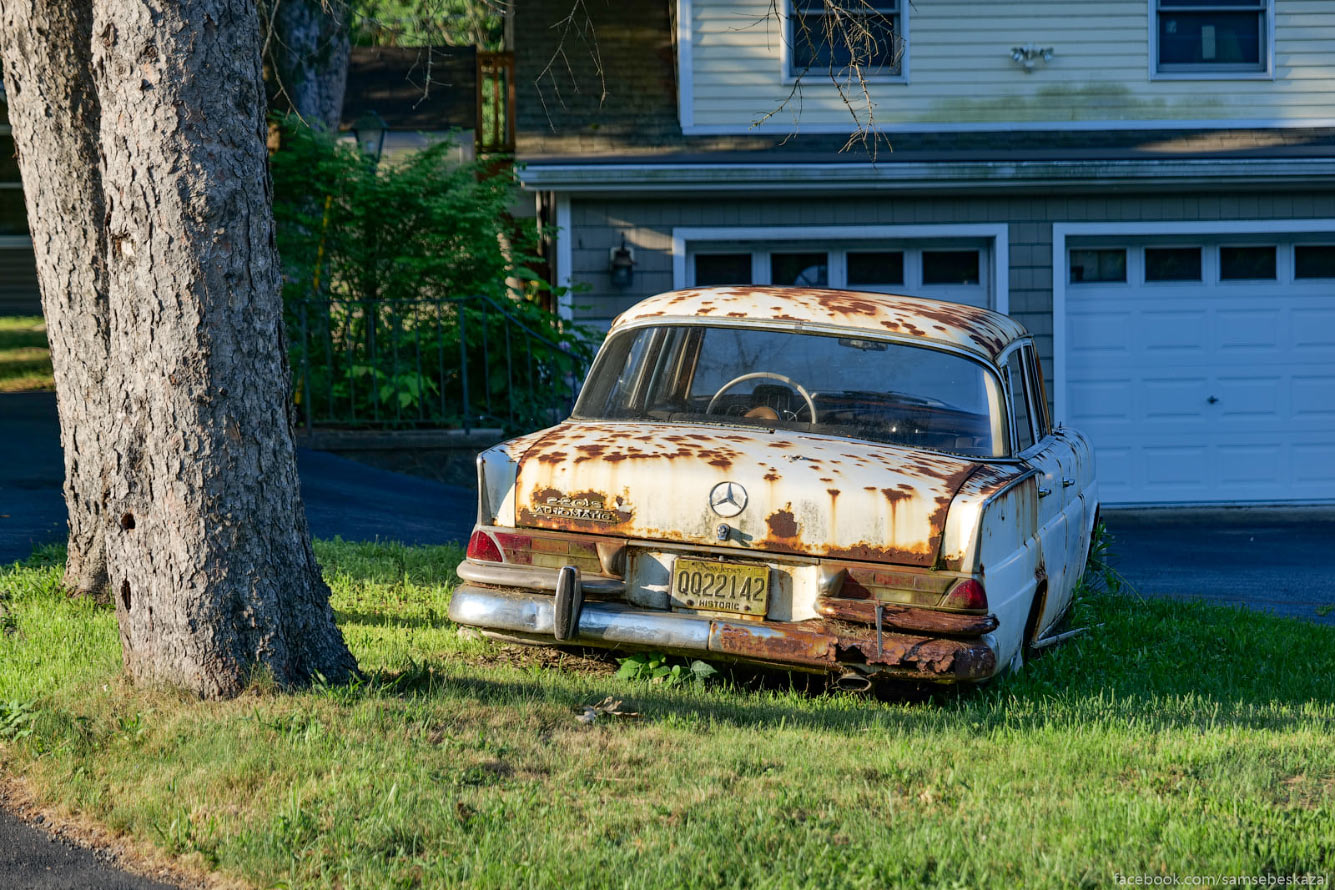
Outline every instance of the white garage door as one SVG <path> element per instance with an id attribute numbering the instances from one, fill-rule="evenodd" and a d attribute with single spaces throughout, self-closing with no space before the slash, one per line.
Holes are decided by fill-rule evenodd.
<path id="1" fill-rule="evenodd" d="M 1102 500 L 1109 504 L 1287 502 L 1335 499 L 1335 237 L 1335 233 L 1291 239 L 1270 236 L 1221 242 L 1161 237 L 1145 243 L 1068 243 L 1067 326 L 1067 419 L 1089 436 L 1095 445 Z"/>

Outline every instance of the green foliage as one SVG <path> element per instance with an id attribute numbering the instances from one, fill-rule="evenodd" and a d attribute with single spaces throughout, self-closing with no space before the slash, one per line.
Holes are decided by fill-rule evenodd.
<path id="1" fill-rule="evenodd" d="M 458 163 L 451 158 L 452 142 L 440 141 L 423 150 L 377 162 L 352 142 L 335 140 L 330 134 L 310 129 L 293 118 L 282 119 L 282 149 L 272 157 L 277 242 L 284 264 L 286 297 L 300 299 L 326 295 L 367 299 L 442 299 L 479 294 L 500 298 L 509 296 L 504 282 L 513 265 L 522 265 L 532 245 L 532 231 L 521 228 L 514 232 L 506 211 L 513 196 L 513 178 L 504 174 L 490 175 L 476 163 Z M 502 239 L 512 239 L 514 254 L 508 255 Z"/>
<path id="2" fill-rule="evenodd" d="M 669 664 L 668 656 L 655 652 L 633 654 L 626 658 L 618 659 L 619 668 L 615 675 L 616 678 L 657 683 L 670 687 L 690 683 L 704 683 L 716 677 L 719 672 L 712 665 L 700 660 L 693 660 L 686 664 L 679 662 Z"/>
<path id="3" fill-rule="evenodd" d="M 591 352 L 586 337 L 540 304 L 557 296 L 528 266 L 535 258 L 536 233 L 531 221 L 515 221 L 507 212 L 515 191 L 510 172 L 453 160 L 448 141 L 378 163 L 357 146 L 289 118 L 282 121 L 282 149 L 272 159 L 278 246 L 284 265 L 284 299 L 297 398 L 304 415 L 318 423 L 462 425 L 464 418 L 492 421 L 513 429 L 547 425 L 566 410 Z"/>
<path id="4" fill-rule="evenodd" d="M 0 741 L 12 741 L 22 739 L 31 735 L 33 731 L 32 725 L 36 715 L 36 710 L 31 702 L 15 700 L 0 701 Z"/>
<path id="5" fill-rule="evenodd" d="M 479 49 L 498 50 L 503 49 L 503 29 L 502 6 L 495 0 L 357 0 L 353 4 L 353 41 L 361 45 L 401 45 L 405 46 L 450 45 L 476 45 Z"/>

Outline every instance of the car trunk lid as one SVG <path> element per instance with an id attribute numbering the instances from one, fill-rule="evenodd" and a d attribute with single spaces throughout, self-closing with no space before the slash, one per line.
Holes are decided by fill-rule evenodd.
<path id="1" fill-rule="evenodd" d="M 515 496 L 517 525 L 659 541 L 922 566 L 931 566 L 937 557 L 949 506 L 957 490 L 981 464 L 965 458 L 866 441 L 738 426 L 569 421 L 538 437 L 520 459 Z M 721 483 L 733 483 L 736 488 L 714 492 Z M 711 491 L 721 503 L 711 507 Z"/>

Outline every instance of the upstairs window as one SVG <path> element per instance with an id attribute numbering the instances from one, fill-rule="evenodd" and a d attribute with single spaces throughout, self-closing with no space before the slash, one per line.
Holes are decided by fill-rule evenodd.
<path id="1" fill-rule="evenodd" d="M 789 0 L 789 76 L 798 77 L 807 73 L 860 71 L 864 78 L 901 76 L 902 22 L 902 0 Z"/>
<path id="2" fill-rule="evenodd" d="M 1201 74 L 1264 74 L 1269 67 L 1269 26 L 1270 0 L 1157 0 L 1155 29 L 1157 42 L 1156 72 L 1160 74 L 1196 75 Z"/>

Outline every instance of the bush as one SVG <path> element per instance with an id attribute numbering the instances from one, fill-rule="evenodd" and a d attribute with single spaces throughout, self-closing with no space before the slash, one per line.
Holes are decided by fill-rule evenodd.
<path id="1" fill-rule="evenodd" d="M 490 419 L 514 428 L 544 424 L 567 408 L 590 351 L 584 337 L 539 302 L 556 295 L 530 269 L 537 239 L 531 223 L 513 220 L 507 212 L 515 190 L 510 171 L 451 161 L 448 141 L 379 163 L 357 146 L 289 119 L 282 121 L 282 149 L 272 158 L 278 245 L 284 268 L 284 295 L 297 397 L 307 421 L 353 424 L 458 424 Z"/>

